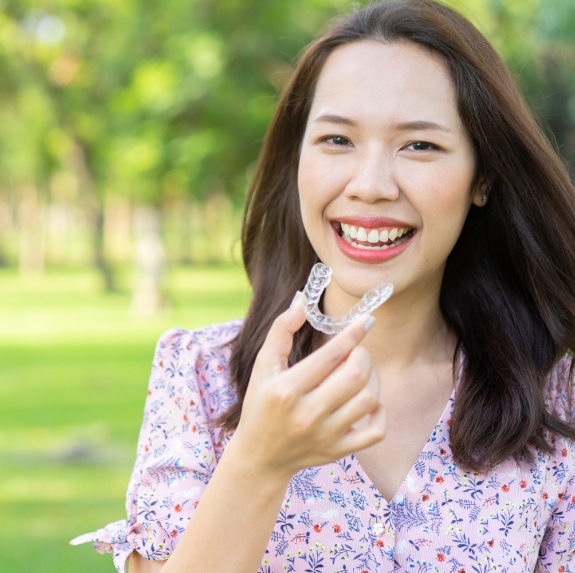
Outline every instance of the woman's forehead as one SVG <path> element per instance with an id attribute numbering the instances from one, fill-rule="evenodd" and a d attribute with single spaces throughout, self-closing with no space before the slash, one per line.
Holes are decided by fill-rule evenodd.
<path id="1" fill-rule="evenodd" d="M 361 41 L 341 46 L 330 54 L 319 76 L 309 117 L 311 123 L 324 114 L 341 115 L 360 122 L 373 122 L 385 124 L 407 122 L 415 119 L 444 125 L 456 133 L 463 127 L 458 111 L 455 87 L 448 68 L 440 58 L 412 43 L 400 42 L 389 44 L 373 41 Z"/>

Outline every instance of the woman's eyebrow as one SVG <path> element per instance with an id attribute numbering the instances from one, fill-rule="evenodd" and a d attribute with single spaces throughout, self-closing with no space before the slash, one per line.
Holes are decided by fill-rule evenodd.
<path id="1" fill-rule="evenodd" d="M 392 126 L 394 130 L 401 131 L 429 130 L 437 130 L 446 132 L 453 133 L 453 130 L 444 125 L 429 121 L 423 120 L 414 120 L 416 121 L 403 122 L 395 124 Z"/>
<path id="2" fill-rule="evenodd" d="M 394 124 L 391 126 L 392 130 L 397 131 L 433 130 L 437 130 L 446 132 L 453 133 L 453 130 L 441 124 L 434 122 L 423 120 L 416 120 L 412 121 L 404 122 Z M 314 120 L 314 123 L 320 122 L 324 122 L 336 124 L 348 125 L 354 127 L 358 125 L 356 121 L 350 118 L 333 114 L 322 114 Z"/>
<path id="3" fill-rule="evenodd" d="M 314 120 L 314 123 L 319 122 L 326 122 L 330 123 L 339 124 L 349 125 L 354 127 L 357 126 L 357 122 L 349 118 L 333 114 L 322 114 Z"/>

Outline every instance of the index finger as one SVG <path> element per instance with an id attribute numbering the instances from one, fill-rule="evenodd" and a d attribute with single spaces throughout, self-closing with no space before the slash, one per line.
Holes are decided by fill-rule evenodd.
<path id="1" fill-rule="evenodd" d="M 370 315 L 364 315 L 343 330 L 321 347 L 291 368 L 294 374 L 302 374 L 294 377 L 298 380 L 298 389 L 304 394 L 314 388 L 337 368 L 341 363 L 345 361 L 350 353 L 362 340 L 375 323 L 375 318 Z"/>
<path id="2" fill-rule="evenodd" d="M 258 362 L 268 368 L 278 368 L 281 370 L 287 369 L 288 357 L 291 351 L 293 344 L 293 337 L 296 331 L 300 329 L 305 322 L 306 318 L 303 305 L 305 297 L 302 293 L 298 291 L 289 309 L 278 316 L 274 321 L 258 354 Z"/>

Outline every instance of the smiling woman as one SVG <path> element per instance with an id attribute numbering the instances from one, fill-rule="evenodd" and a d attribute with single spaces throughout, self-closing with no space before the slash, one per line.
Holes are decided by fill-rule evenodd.
<path id="1" fill-rule="evenodd" d="M 563 166 L 532 118 L 502 61 L 481 34 L 460 15 L 433 0 L 401 0 L 374 4 L 339 20 L 307 49 L 281 99 L 266 139 L 247 201 L 243 232 L 243 255 L 255 296 L 246 319 L 191 332 L 171 330 L 158 342 L 134 472 L 128 490 L 128 518 L 75 541 L 93 541 L 101 551 L 112 551 L 119 572 L 128 558 L 133 572 L 279 573 L 402 572 L 567 571 L 575 548 L 575 425 L 571 409 L 575 331 L 575 193 Z M 319 261 L 333 270 L 320 305 L 328 316 L 343 316 L 367 291 L 384 282 L 395 285 L 392 299 L 332 337 L 306 324 L 301 293 L 285 309 Z"/>

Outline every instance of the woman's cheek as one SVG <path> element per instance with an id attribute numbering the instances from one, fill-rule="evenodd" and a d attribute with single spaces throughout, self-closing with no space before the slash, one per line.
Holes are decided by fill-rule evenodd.
<path id="1" fill-rule="evenodd" d="M 432 251 L 431 257 L 446 258 L 458 239 L 469 210 L 471 203 L 470 188 L 473 175 L 468 170 L 451 169 L 446 165 L 439 164 L 432 170 L 429 164 L 421 166 L 428 169 L 412 170 L 409 183 L 409 199 L 415 209 L 419 214 L 423 223 L 422 230 L 422 238 L 428 249 Z"/>
<path id="2" fill-rule="evenodd" d="M 321 157 L 307 159 L 302 157 L 299 164 L 298 179 L 300 201 L 302 208 L 302 216 L 308 217 L 313 216 L 318 219 L 317 224 L 322 219 L 325 208 L 338 196 L 340 187 L 340 174 L 337 169 L 334 169 L 333 161 L 326 161 Z"/>

